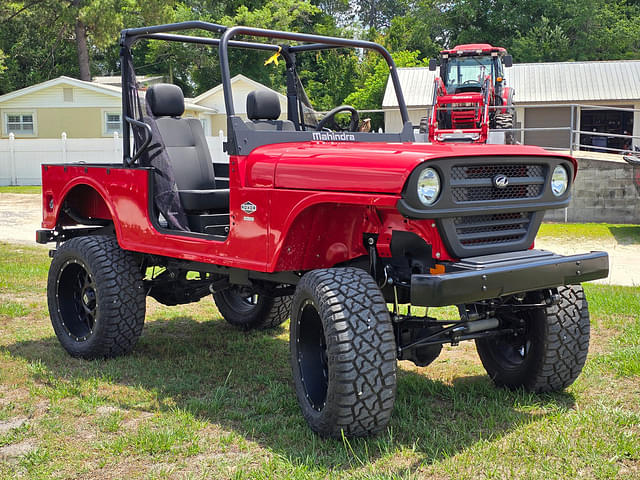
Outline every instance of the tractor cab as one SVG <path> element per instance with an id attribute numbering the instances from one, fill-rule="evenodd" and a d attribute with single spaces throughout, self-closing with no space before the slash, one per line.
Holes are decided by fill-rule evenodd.
<path id="1" fill-rule="evenodd" d="M 480 92 L 486 78 L 489 77 L 496 90 L 501 85 L 504 78 L 504 67 L 512 66 L 512 60 L 504 48 L 492 46 L 488 44 L 471 44 L 457 46 L 451 50 L 441 51 L 440 76 L 443 80 L 448 93 L 452 94 L 472 92 Z M 435 70 L 435 62 L 429 65 Z"/>
<path id="2" fill-rule="evenodd" d="M 486 143 L 489 128 L 511 128 L 514 122 L 509 123 L 503 116 L 513 117 L 512 108 L 499 109 L 500 106 L 511 107 L 513 91 L 504 85 L 504 68 L 512 66 L 512 58 L 505 49 L 487 44 L 467 44 L 457 46 L 450 50 L 441 51 L 439 76 L 435 78 L 434 91 L 433 110 L 429 123 L 429 141 L 434 142 L 449 142 L 453 141 L 481 143 Z M 432 58 L 428 67 L 433 71 L 437 71 L 437 61 Z"/>

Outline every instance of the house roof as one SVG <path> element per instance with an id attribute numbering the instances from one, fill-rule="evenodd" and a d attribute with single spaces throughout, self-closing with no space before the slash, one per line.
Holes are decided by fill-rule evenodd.
<path id="1" fill-rule="evenodd" d="M 97 76 L 92 79 L 92 83 L 95 83 L 104 85 L 121 86 L 121 75 L 115 76 Z M 141 84 L 148 84 L 150 85 L 164 81 L 162 76 L 151 76 L 137 75 L 136 80 Z"/>
<path id="2" fill-rule="evenodd" d="M 121 87 L 112 85 L 84 81 L 65 76 L 61 76 L 56 78 L 14 91 L 0 96 L 0 103 L 22 96 L 30 94 L 48 88 L 63 84 L 86 89 L 114 97 L 121 98 Z M 185 109 L 207 113 L 217 113 L 217 110 L 212 108 L 198 105 L 192 102 L 185 101 Z M 140 94 L 144 94 L 141 90 Z"/>
<path id="3" fill-rule="evenodd" d="M 80 88 L 83 88 L 108 95 L 117 97 L 121 97 L 121 89 L 117 87 L 92 83 L 65 76 L 61 76 L 56 78 L 14 91 L 0 96 L 0 103 L 9 100 L 36 92 L 48 88 L 62 84 L 66 84 Z"/>
<path id="4" fill-rule="evenodd" d="M 277 94 L 281 98 L 286 100 L 286 97 L 278 92 L 252 79 L 241 74 L 236 74 L 231 80 L 232 85 L 239 81 L 244 81 L 254 87 L 258 89 L 268 90 Z M 192 99 L 193 103 L 197 104 L 208 98 L 213 95 L 221 91 L 223 88 L 222 84 L 220 84 L 215 87 L 211 88 L 200 95 Z"/>
<path id="5" fill-rule="evenodd" d="M 530 63 L 516 64 L 505 72 L 507 83 L 515 89 L 515 102 L 521 104 L 535 103 L 623 101 L 640 99 L 640 61 L 636 60 L 620 61 L 569 62 L 545 63 Z M 433 83 L 437 72 L 430 71 L 425 66 L 415 68 L 398 68 L 398 74 L 408 107 L 431 105 L 433 96 Z M 396 108 L 398 105 L 392 83 L 388 82 L 383 101 L 383 108 Z"/>

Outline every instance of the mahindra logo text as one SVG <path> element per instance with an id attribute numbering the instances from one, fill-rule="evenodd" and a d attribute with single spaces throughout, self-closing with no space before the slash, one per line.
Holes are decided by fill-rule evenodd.
<path id="1" fill-rule="evenodd" d="M 340 133 L 332 132 L 313 132 L 312 135 L 313 140 L 328 141 L 355 141 L 355 135 L 344 132 L 338 132 Z"/>

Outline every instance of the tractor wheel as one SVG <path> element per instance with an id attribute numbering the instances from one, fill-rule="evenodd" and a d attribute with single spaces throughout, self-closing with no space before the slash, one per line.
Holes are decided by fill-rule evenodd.
<path id="1" fill-rule="evenodd" d="M 510 129 L 514 128 L 515 122 L 515 114 L 512 110 L 507 113 L 496 113 L 495 118 L 495 122 L 496 128 L 501 129 Z M 513 131 L 505 132 L 505 144 L 515 144 L 515 136 Z"/>
<path id="2" fill-rule="evenodd" d="M 54 330 L 61 344 L 70 355 L 87 359 L 113 357 L 125 354 L 132 350 L 142 332 L 145 314 L 146 297 L 142 281 L 142 273 L 133 254 L 121 249 L 114 236 L 86 236 L 74 238 L 64 243 L 55 253 L 48 274 L 47 294 L 50 316 Z"/>
<path id="3" fill-rule="evenodd" d="M 396 345 L 390 316 L 384 299 L 376 283 L 368 273 L 356 268 L 336 268 L 311 271 L 302 277 L 294 295 L 291 318 L 290 343 L 292 374 L 298 401 L 304 417 L 313 431 L 322 436 L 339 437 L 343 434 L 349 436 L 364 436 L 378 433 L 386 427 L 394 405 L 396 385 Z"/>
<path id="4" fill-rule="evenodd" d="M 551 306 L 521 311 L 516 314 L 526 321 L 526 331 L 523 336 L 499 337 L 476 340 L 476 346 L 481 360 L 489 375 L 497 385 L 513 389 L 521 387 L 534 392 L 548 392 L 561 390 L 573 383 L 580 373 L 584 365 L 588 351 L 590 331 L 588 304 L 581 286 L 558 287 L 559 303 Z M 536 295 L 528 295 L 527 301 L 539 302 L 540 298 Z"/>
<path id="5" fill-rule="evenodd" d="M 246 294 L 233 287 L 213 294 L 214 301 L 223 318 L 230 324 L 244 330 L 273 328 L 281 324 L 289 318 L 291 306 L 291 296 L 275 297 L 253 294 Z"/>

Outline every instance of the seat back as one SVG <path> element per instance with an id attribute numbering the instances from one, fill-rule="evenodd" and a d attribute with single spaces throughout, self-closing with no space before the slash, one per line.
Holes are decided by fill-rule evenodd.
<path id="1" fill-rule="evenodd" d="M 166 149 L 167 155 L 179 190 L 206 190 L 215 188 L 215 178 L 212 160 L 200 120 L 193 118 L 180 118 L 184 111 L 184 97 L 182 91 L 178 86 L 170 84 L 156 84 L 148 89 L 146 93 L 146 101 L 154 118 Z"/>
<path id="2" fill-rule="evenodd" d="M 248 94 L 246 104 L 247 115 L 250 121 L 246 123 L 257 130 L 295 131 L 295 127 L 292 121 L 286 120 L 278 120 L 281 113 L 280 101 L 276 93 L 268 90 L 254 90 Z"/>

